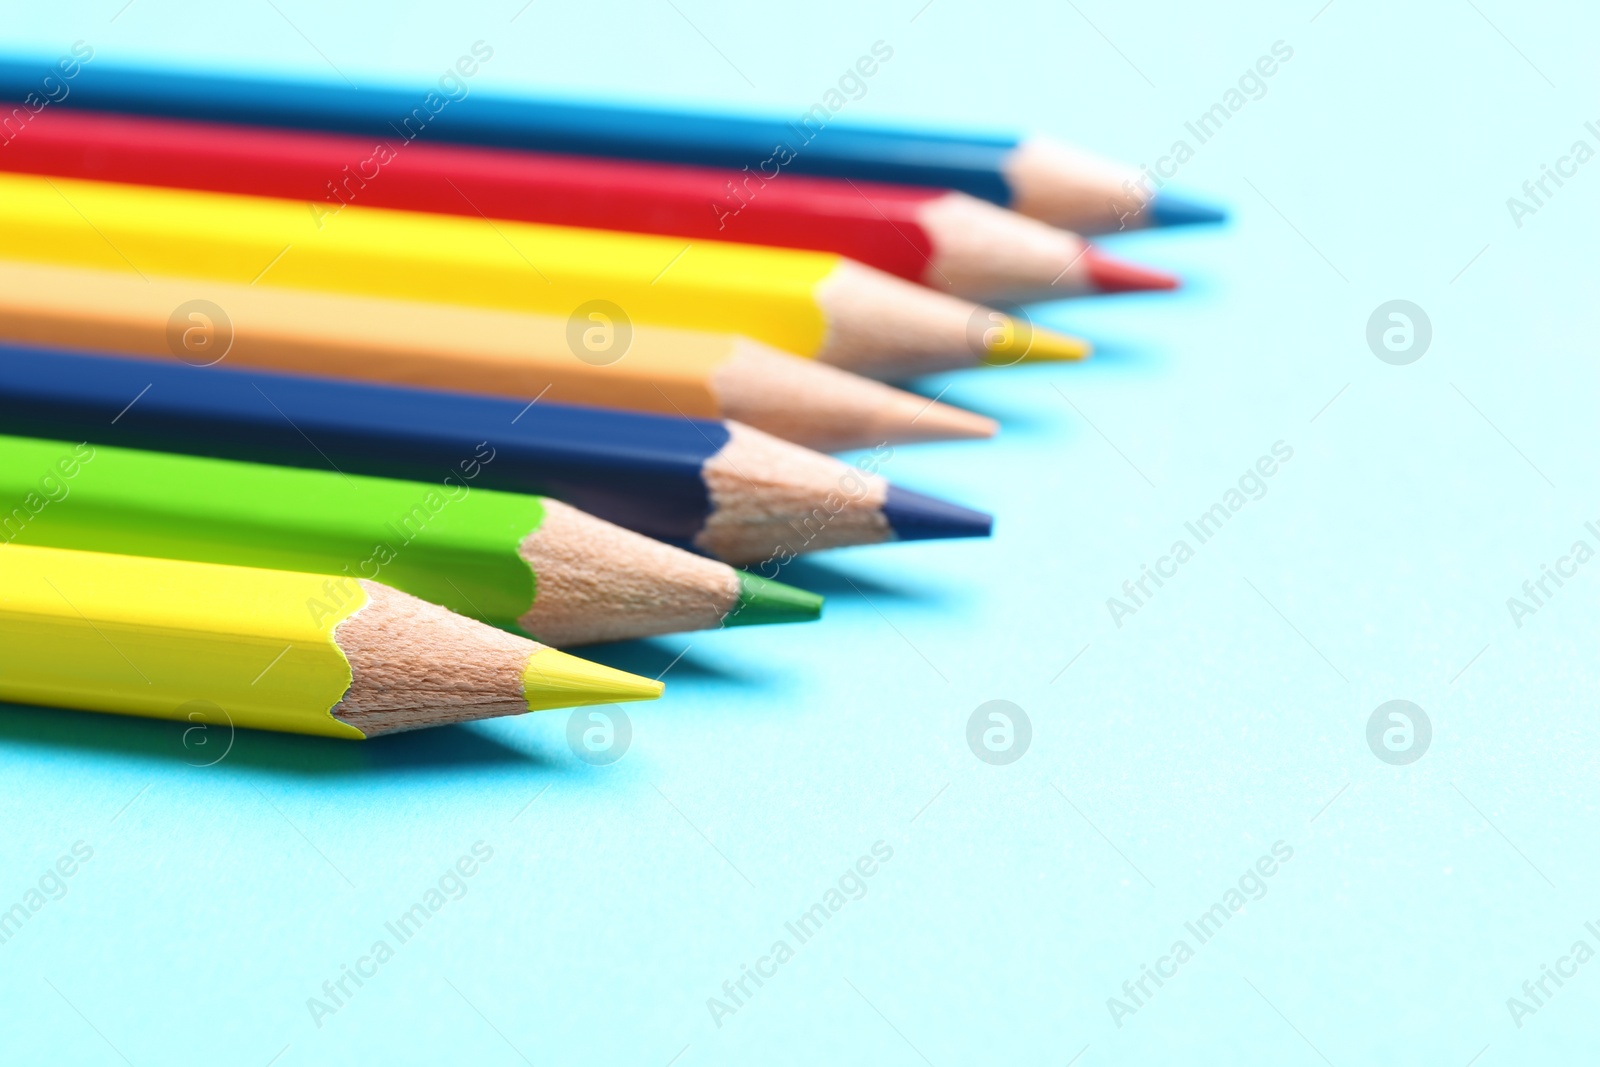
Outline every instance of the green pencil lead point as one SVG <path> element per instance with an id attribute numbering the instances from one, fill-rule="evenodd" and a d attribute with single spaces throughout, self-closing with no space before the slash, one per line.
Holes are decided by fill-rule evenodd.
<path id="1" fill-rule="evenodd" d="M 741 571 L 737 572 L 739 581 L 739 598 L 737 604 L 724 619 L 725 626 L 734 626 L 814 621 L 820 618 L 823 601 L 821 596 L 787 585 Z"/>

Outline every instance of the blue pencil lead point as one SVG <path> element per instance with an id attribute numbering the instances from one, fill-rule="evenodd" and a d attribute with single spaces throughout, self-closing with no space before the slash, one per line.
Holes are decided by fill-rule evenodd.
<path id="1" fill-rule="evenodd" d="M 1220 208 L 1166 192 L 1156 193 L 1148 208 L 1151 222 L 1155 226 L 1167 226 L 1218 223 L 1226 220 L 1228 214 Z"/>
<path id="2" fill-rule="evenodd" d="M 992 531 L 993 519 L 990 515 L 913 491 L 903 489 L 891 484 L 882 510 L 898 541 L 956 538 L 989 537 Z"/>

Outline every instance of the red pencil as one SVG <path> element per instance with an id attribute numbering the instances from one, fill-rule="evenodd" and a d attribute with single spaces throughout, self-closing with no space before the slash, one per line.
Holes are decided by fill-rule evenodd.
<path id="1" fill-rule="evenodd" d="M 1080 237 L 958 192 L 782 174 L 771 178 L 749 172 L 408 141 L 400 136 L 381 144 L 360 137 L 48 108 L 34 116 L 23 132 L 0 147 L 0 170 L 307 200 L 315 217 L 324 223 L 349 204 L 809 249 L 837 253 L 908 279 L 972 299 L 1037 299 L 1086 293 L 1174 288 L 1173 276 L 1109 258 Z"/>

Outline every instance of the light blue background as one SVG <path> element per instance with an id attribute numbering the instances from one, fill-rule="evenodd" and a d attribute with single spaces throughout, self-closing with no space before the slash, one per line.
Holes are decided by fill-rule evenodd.
<path id="1" fill-rule="evenodd" d="M 587 767 L 566 748 L 564 712 L 355 746 L 251 735 L 205 770 L 172 725 L 22 709 L 0 714 L 0 908 L 80 838 L 95 856 L 0 953 L 0 1056 L 6 1063 L 931 1063 L 1536 1064 L 1593 1055 L 1600 962 L 1591 962 L 1519 1029 L 1505 1003 L 1600 919 L 1595 639 L 1600 563 L 1592 563 L 1518 630 L 1504 602 L 1597 520 L 1593 244 L 1600 162 L 1591 163 L 1518 229 L 1504 201 L 1581 137 L 1593 144 L 1595 20 L 1573 5 L 1458 0 L 1215 5 L 1003 2 L 738 4 L 708 0 L 358 5 L 256 0 L 226 5 L 113 0 L 82 5 L 4 4 L 7 45 L 56 54 L 81 37 L 104 59 L 251 65 L 366 80 L 433 76 L 481 37 L 496 51 L 476 83 L 803 111 L 879 38 L 896 50 L 848 116 L 1017 125 L 1150 163 L 1278 39 L 1295 55 L 1182 171 L 1179 182 L 1235 209 L 1229 227 L 1117 238 L 1116 249 L 1183 274 L 1182 293 L 1052 305 L 1037 317 L 1100 342 L 1091 364 L 973 373 L 918 384 L 1004 421 L 997 442 L 899 449 L 889 476 L 998 513 L 994 541 L 848 550 L 791 569 L 791 580 L 832 594 L 822 625 L 695 635 L 603 651 L 607 661 L 656 674 L 684 650 L 659 705 L 630 708 L 635 741 L 619 764 Z M 468 887 L 319 1030 L 305 1003 L 480 838 L 495 852 Z M 1295 849 L 1268 889 L 1119 1029 L 1106 1004 L 1278 839 Z M 1115 627 L 1104 603 L 1280 439 L 1295 456 L 1139 613 Z M 736 1014 L 715 1025 L 705 1004 L 880 839 L 894 859 Z M 1415 300 L 1432 318 L 1434 342 L 1420 363 L 1390 367 L 1365 346 L 1367 316 L 1390 298 Z M 980 763 L 964 740 L 968 715 L 988 699 L 1015 700 L 1032 719 L 1032 747 L 1010 767 Z M 1418 702 L 1433 721 L 1432 748 L 1406 768 L 1376 760 L 1364 737 L 1372 709 L 1396 697 Z"/>

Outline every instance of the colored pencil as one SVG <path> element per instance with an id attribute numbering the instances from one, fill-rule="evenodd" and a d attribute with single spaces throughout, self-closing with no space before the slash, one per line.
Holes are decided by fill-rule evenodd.
<path id="1" fill-rule="evenodd" d="M 774 182 L 740 171 L 419 142 L 402 153 L 392 141 L 381 147 L 381 165 L 370 138 L 48 108 L 0 156 L 0 168 L 11 171 L 305 200 L 326 218 L 349 204 L 807 249 L 842 255 L 891 274 L 974 300 L 1048 299 L 1083 293 L 1175 288 L 1174 276 L 1110 258 L 1071 233 L 958 192 L 921 187 L 794 176 Z"/>
<path id="2" fill-rule="evenodd" d="M 600 312 L 581 320 L 435 304 L 161 277 L 0 260 L 0 340 L 178 360 L 195 366 L 212 363 L 490 394 L 706 418 L 729 418 L 818 450 L 834 451 L 890 444 L 993 436 L 993 420 L 743 338 L 616 322 Z"/>
<path id="3" fill-rule="evenodd" d="M 480 63 L 465 56 L 459 78 L 453 70 L 435 86 L 358 89 L 344 84 L 114 66 L 100 61 L 79 67 L 61 104 L 71 107 L 258 125 L 310 128 L 409 142 L 418 139 L 744 169 L 764 178 L 802 174 L 953 189 L 1086 234 L 1221 219 L 1221 211 L 1173 194 L 1145 171 L 1099 158 L 1048 138 L 1004 133 L 945 133 L 834 122 L 833 113 L 845 105 L 841 95 L 835 107 L 826 99 L 790 120 L 489 94 L 470 87 Z M 0 98 L 19 100 L 34 92 L 51 63 L 14 59 L 0 63 Z M 875 69 L 882 56 L 861 59 Z"/>
<path id="4" fill-rule="evenodd" d="M 0 517 L 0 543 L 91 550 L 342 576 L 338 588 L 347 591 L 359 579 L 374 580 L 463 614 L 559 647 L 727 626 L 816 620 L 822 598 L 628 532 L 555 500 L 476 488 L 459 478 L 433 484 L 0 435 L 0 499 L 15 502 Z"/>
<path id="5" fill-rule="evenodd" d="M 874 472 L 894 454 L 884 445 L 854 466 L 736 423 L 634 413 L 216 367 L 200 368 L 141 359 L 0 346 L 0 426 L 20 434 L 435 482 L 447 476 L 482 487 L 553 496 L 627 529 L 698 550 L 731 564 L 761 563 L 765 578 L 798 553 L 845 545 L 989 535 L 990 516 L 890 485 Z"/>
<path id="6" fill-rule="evenodd" d="M 661 694 L 661 683 L 572 657 L 367 580 L 349 581 L 327 611 L 311 610 L 329 596 L 322 575 L 25 546 L 10 546 L 0 553 L 0 700 L 185 721 L 208 722 L 207 709 L 230 725 L 358 740 L 409 729 L 564 707 L 653 699 Z"/>
<path id="7" fill-rule="evenodd" d="M 221 281 L 568 315 L 599 299 L 616 305 L 633 321 L 747 335 L 783 349 L 876 376 L 895 376 L 990 363 L 1083 357 L 1086 343 L 1016 323 L 1010 317 L 825 253 L 584 229 L 353 206 L 320 221 L 304 202 L 18 174 L 0 174 L 0 256 L 153 275 L 197 276 Z"/>

